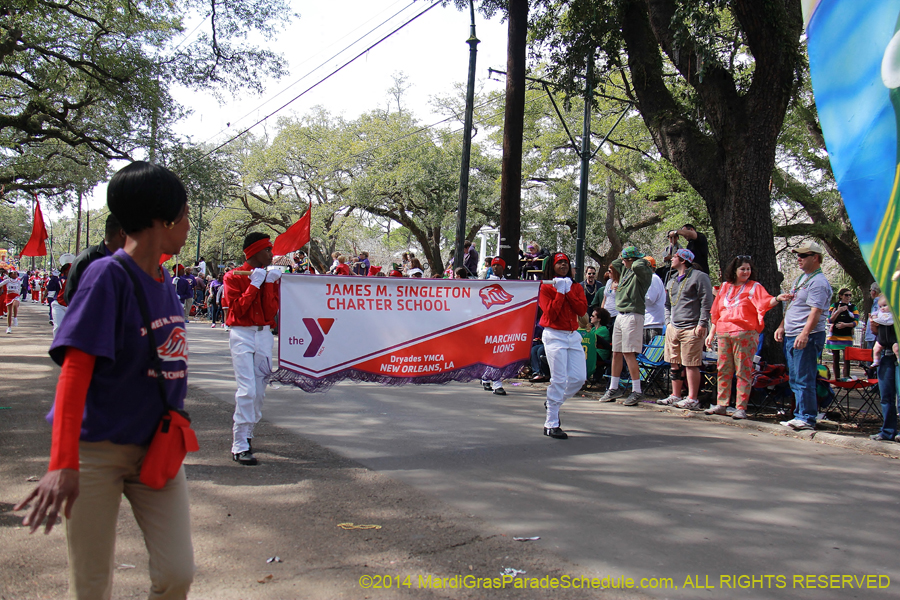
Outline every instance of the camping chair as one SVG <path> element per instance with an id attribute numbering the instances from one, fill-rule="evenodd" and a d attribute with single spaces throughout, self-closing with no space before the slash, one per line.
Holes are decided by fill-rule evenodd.
<path id="1" fill-rule="evenodd" d="M 669 384 L 669 373 L 670 365 L 664 359 L 664 352 L 665 336 L 657 335 L 644 347 L 642 352 L 636 358 L 640 369 L 644 392 L 650 394 L 659 395 L 663 397 L 667 395 Z"/>
<path id="2" fill-rule="evenodd" d="M 786 366 L 782 364 L 770 365 L 761 360 L 754 369 L 751 384 L 752 388 L 748 408 L 753 408 L 753 415 L 756 416 L 769 407 L 773 407 L 778 414 L 787 414 L 790 408 L 790 400 L 792 395 L 789 385 L 789 378 Z"/>
<path id="3" fill-rule="evenodd" d="M 873 414 L 880 420 L 882 417 L 880 403 L 880 391 L 877 378 L 868 377 L 858 381 L 865 381 L 866 385 L 858 388 L 862 401 L 862 405 L 852 414 L 852 420 L 858 421 L 861 413 L 864 415 Z M 848 361 L 859 361 L 865 373 L 866 367 L 861 363 L 871 363 L 873 359 L 873 350 L 853 347 L 848 347 L 844 349 L 844 358 Z"/>

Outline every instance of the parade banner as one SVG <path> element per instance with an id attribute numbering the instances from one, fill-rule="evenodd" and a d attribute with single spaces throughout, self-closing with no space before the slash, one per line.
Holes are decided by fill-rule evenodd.
<path id="1" fill-rule="evenodd" d="M 862 253 L 893 309 L 900 309 L 900 257 L 898 253 L 900 242 L 900 134 L 900 0 L 803 0 L 803 7 L 811 75 L 817 109 L 833 172 L 846 209 L 858 238 Z"/>
<path id="2" fill-rule="evenodd" d="M 380 383 L 388 385 L 442 383 L 483 378 L 495 380 L 514 376 L 530 358 L 540 281 L 468 280 L 295 275 L 281 277 L 281 304 L 279 330 L 279 370 L 272 375 L 271 380 L 296 386 L 308 392 L 325 391 L 336 382 L 345 379 Z"/>

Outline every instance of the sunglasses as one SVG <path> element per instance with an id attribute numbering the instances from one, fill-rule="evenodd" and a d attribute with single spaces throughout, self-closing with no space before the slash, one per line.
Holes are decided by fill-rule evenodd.
<path id="1" fill-rule="evenodd" d="M 736 258 L 740 260 L 744 260 L 749 261 L 753 258 L 749 255 L 737 255 Z"/>
<path id="2" fill-rule="evenodd" d="M 814 253 L 797 253 L 796 256 L 800 259 L 804 259 L 806 258 L 814 255 Z"/>

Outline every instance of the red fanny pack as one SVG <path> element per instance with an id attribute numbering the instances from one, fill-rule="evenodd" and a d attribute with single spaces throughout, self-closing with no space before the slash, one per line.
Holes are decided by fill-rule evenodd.
<path id="1" fill-rule="evenodd" d="M 195 432 L 191 429 L 191 422 L 187 412 L 175 409 L 170 409 L 164 414 L 154 435 L 149 448 L 144 458 L 140 471 L 140 481 L 152 489 L 162 489 L 168 481 L 176 476 L 183 462 L 187 452 L 195 452 L 200 450 Z"/>

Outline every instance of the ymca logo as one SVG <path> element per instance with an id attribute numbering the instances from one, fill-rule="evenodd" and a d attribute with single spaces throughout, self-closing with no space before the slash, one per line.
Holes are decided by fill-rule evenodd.
<path id="1" fill-rule="evenodd" d="M 188 356 L 188 345 L 184 328 L 180 327 L 173 327 L 165 342 L 157 348 L 157 352 L 162 361 L 183 361 L 187 364 Z"/>
<path id="2" fill-rule="evenodd" d="M 333 325 L 335 320 L 334 318 L 322 318 L 318 319 L 306 318 L 301 319 L 312 337 L 310 343 L 303 356 L 308 358 L 316 356 L 323 344 L 325 337 L 329 332 Z"/>
<path id="3" fill-rule="evenodd" d="M 479 291 L 479 295 L 485 308 L 489 308 L 494 305 L 501 305 L 509 303 L 513 300 L 513 296 L 503 289 L 502 285 L 494 284 L 483 288 Z"/>

